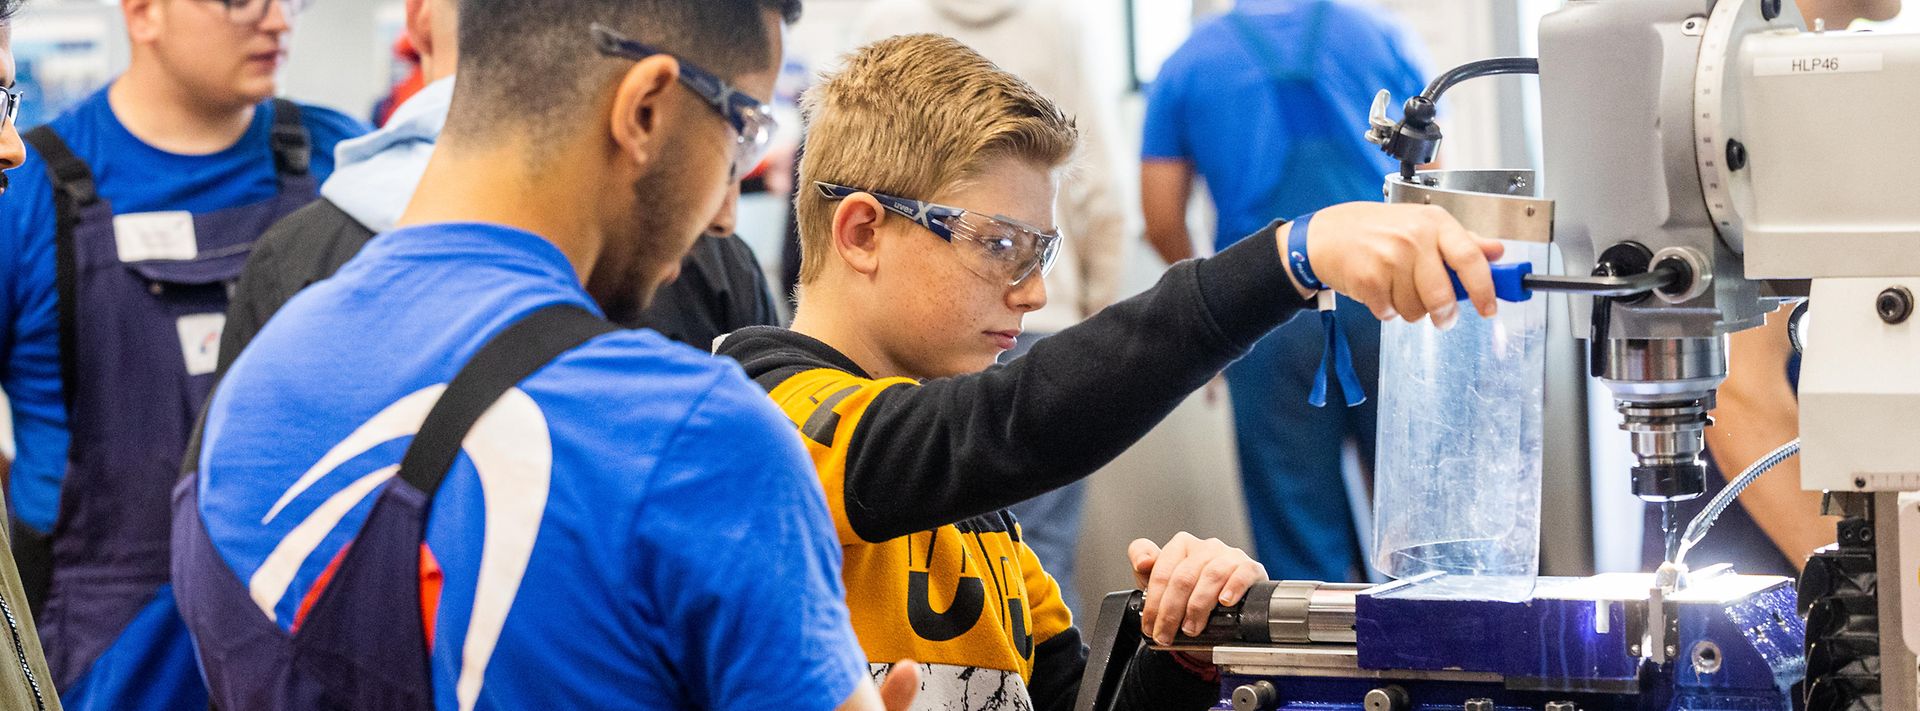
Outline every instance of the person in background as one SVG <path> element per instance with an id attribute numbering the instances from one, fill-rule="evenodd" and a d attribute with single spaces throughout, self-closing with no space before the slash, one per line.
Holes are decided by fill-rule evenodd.
<path id="1" fill-rule="evenodd" d="M 1061 0 L 880 0 L 869 5 L 859 22 L 860 44 L 898 34 L 931 33 L 953 37 L 1008 72 L 1023 79 L 1073 117 L 1082 137 L 1079 148 L 1062 180 L 1058 210 L 1062 233 L 1069 235 L 1056 268 L 1048 275 L 1049 304 L 1027 319 L 1027 331 L 1015 349 L 1003 355 L 1003 362 L 1020 356 L 1043 338 L 1080 322 L 1116 300 L 1126 259 L 1125 214 L 1113 158 L 1107 115 L 1116 108 L 1098 90 L 1102 83 L 1089 66 L 1083 20 Z M 1070 607 L 1077 596 L 1074 575 L 1087 482 L 1080 481 L 1010 508 L 1022 521 L 1026 540 L 1065 592 Z"/>
<path id="2" fill-rule="evenodd" d="M 321 198 L 272 226 L 256 245 L 234 291 L 220 345 L 219 370 L 223 374 L 273 314 L 298 292 L 335 273 L 379 233 L 392 230 L 414 194 L 446 120 L 456 81 L 459 4 L 457 0 L 406 0 L 406 43 L 415 50 L 424 87 L 396 109 L 387 125 L 372 134 L 343 143 L 338 150 L 339 167 L 321 188 Z M 744 241 L 732 238 L 737 193 L 731 193 L 681 266 L 680 277 L 659 290 L 652 304 L 643 312 L 615 316 L 624 326 L 653 328 L 672 339 L 706 350 L 719 335 L 752 325 L 778 325 L 778 313 L 754 255 Z"/>
<path id="3" fill-rule="evenodd" d="M 394 112 L 410 98 L 424 88 L 429 81 L 423 68 L 422 56 L 409 35 L 404 34 L 394 42 L 392 52 L 396 70 L 404 68 L 405 72 L 373 106 L 371 114 L 371 124 L 377 128 L 385 127 Z"/>
<path id="4" fill-rule="evenodd" d="M 1709 471 L 1705 495 L 1676 506 L 1678 524 L 1684 526 L 1727 486 L 1727 481 L 1776 448 L 1799 437 L 1798 380 L 1800 361 L 1789 340 L 1787 327 L 1791 306 L 1768 315 L 1765 326 L 1730 335 L 1728 377 L 1717 391 L 1713 425 L 1705 430 Z M 1787 458 L 1741 493 L 1735 505 L 1722 514 L 1707 537 L 1689 554 L 1689 561 L 1732 563 L 1740 573 L 1794 576 L 1803 570 L 1811 553 L 1836 541 L 1835 518 L 1820 516 L 1822 493 L 1801 490 L 1799 457 Z M 1806 27 L 1812 29 L 1818 20 L 1831 30 L 1844 30 L 1857 20 L 1889 20 L 1901 12 L 1901 0 L 1797 0 Z M 1658 512 L 1647 512 L 1642 563 L 1647 570 L 1657 568 L 1665 557 Z"/>
<path id="5" fill-rule="evenodd" d="M 312 200 L 333 167 L 334 145 L 367 130 L 363 124 L 337 112 L 273 98 L 300 0 L 120 0 L 131 49 L 130 65 L 111 84 L 25 139 L 30 149 L 14 176 L 0 228 L 0 322 L 11 332 L 0 340 L 0 384 L 11 401 L 19 449 L 8 491 L 16 526 L 14 544 L 31 586 L 50 585 L 39 622 L 54 676 L 68 706 L 77 709 L 203 709 L 207 699 L 168 584 L 170 495 L 189 430 L 211 386 L 229 287 L 253 242 L 272 222 Z"/>
<path id="6" fill-rule="evenodd" d="M 7 551 L 0 551 L 0 627 L 0 657 L 18 662 L 6 664 L 7 670 L 0 673 L 0 708 L 28 711 L 59 711 L 62 707 L 54 689 L 25 589 L 13 556 Z M 18 79 L 11 51 L 12 20 L 21 10 L 25 0 L 0 0 L 0 92 L 5 93 L 0 98 L 0 197 L 7 189 L 6 172 L 21 166 L 25 159 L 25 148 L 18 132 L 16 123 L 24 96 L 17 86 Z M 6 481 L 10 465 L 10 453 L 0 446 L 0 482 Z M 5 413 L 0 413 L 0 439 L 10 436 Z M 0 508 L 0 531 L 8 531 L 10 517 Z M 0 202 L 0 210 L 4 210 L 7 202 Z"/>
<path id="7" fill-rule="evenodd" d="M 444 124 L 406 212 L 337 273 L 292 297 L 223 376 L 175 500 L 173 581 L 218 707 L 227 711 L 338 709 L 873 709 L 879 705 L 847 617 L 830 517 L 794 430 L 733 363 L 644 330 L 618 330 L 604 315 L 636 312 L 669 280 L 742 173 L 764 153 L 773 124 L 765 105 L 779 67 L 782 27 L 798 17 L 798 0 L 461 0 L 459 39 L 458 77 Z M 896 681 L 910 697 L 918 682 L 910 671 Z"/>
<path id="8" fill-rule="evenodd" d="M 1195 177 L 1204 179 L 1218 213 L 1213 248 L 1221 252 L 1275 216 L 1293 216 L 1342 201 L 1379 201 L 1384 177 L 1397 165 L 1363 138 L 1372 97 L 1383 87 L 1404 98 L 1424 89 L 1425 78 L 1412 43 L 1383 12 L 1351 2 L 1328 0 L 1240 0 L 1229 13 L 1200 24 L 1162 67 L 1148 92 L 1140 182 L 1148 241 L 1169 265 L 1195 255 L 1186 223 Z M 1337 325 L 1350 341 L 1357 387 L 1329 382 L 1325 407 L 1309 404 L 1327 340 L 1319 321 L 1300 318 L 1267 336 L 1248 356 L 1226 369 L 1242 479 L 1257 556 L 1280 579 L 1343 581 L 1362 575 L 1363 558 L 1343 469 L 1343 447 L 1350 442 L 1359 451 L 1362 468 L 1370 470 L 1375 436 L 1375 405 L 1360 391 L 1377 383 L 1379 325 L 1359 303 L 1340 298 Z M 1371 304 L 1375 317 L 1393 317 L 1392 304 Z"/>

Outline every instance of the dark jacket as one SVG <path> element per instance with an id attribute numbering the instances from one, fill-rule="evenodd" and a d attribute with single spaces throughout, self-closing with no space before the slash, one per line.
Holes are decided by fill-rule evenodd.
<path id="1" fill-rule="evenodd" d="M 303 288 L 332 275 L 372 239 L 374 233 L 324 197 L 275 224 L 256 244 L 232 296 L 220 349 L 218 370 L 223 373 L 274 313 Z M 741 239 L 701 236 L 683 264 L 680 278 L 659 290 L 651 307 L 633 319 L 618 319 L 623 326 L 653 328 L 668 337 L 708 352 L 718 336 L 746 327 L 779 324 L 779 316 L 765 278 L 750 247 Z"/>

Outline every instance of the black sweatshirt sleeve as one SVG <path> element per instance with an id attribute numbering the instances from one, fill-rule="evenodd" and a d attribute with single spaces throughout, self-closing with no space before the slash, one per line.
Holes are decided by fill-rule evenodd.
<path id="1" fill-rule="evenodd" d="M 1085 322 L 1039 342 L 1026 356 L 982 373 L 928 381 L 917 387 L 895 385 L 876 395 L 861 417 L 851 439 L 844 482 L 844 504 L 850 526 L 865 541 L 882 541 L 989 513 L 1088 476 L 1140 439 L 1188 396 L 1307 304 L 1290 281 L 1275 238 L 1278 222 L 1212 258 L 1174 264 L 1154 288 L 1106 309 Z"/>

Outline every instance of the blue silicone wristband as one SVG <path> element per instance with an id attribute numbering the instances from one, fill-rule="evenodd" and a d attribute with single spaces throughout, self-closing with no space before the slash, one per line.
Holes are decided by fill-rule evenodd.
<path id="1" fill-rule="evenodd" d="M 1291 221 L 1291 227 L 1288 240 L 1287 261 L 1288 266 L 1295 279 L 1304 287 L 1311 290 L 1320 291 L 1327 288 L 1314 274 L 1309 260 L 1307 242 L 1310 222 L 1316 213 L 1307 213 Z"/>

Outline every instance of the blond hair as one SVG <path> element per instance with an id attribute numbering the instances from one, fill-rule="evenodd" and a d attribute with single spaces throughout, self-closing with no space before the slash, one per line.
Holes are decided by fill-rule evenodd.
<path id="1" fill-rule="evenodd" d="M 899 36 L 875 42 L 849 55 L 840 71 L 822 78 L 801 100 L 809 131 L 795 199 L 802 257 L 800 283 L 811 283 L 824 271 L 835 206 L 814 187 L 815 180 L 914 199 L 931 200 L 938 193 L 974 176 L 991 161 L 1009 157 L 1053 169 L 1065 163 L 1074 151 L 1079 135 L 1073 121 L 1037 90 L 952 38 L 929 34 Z"/>

